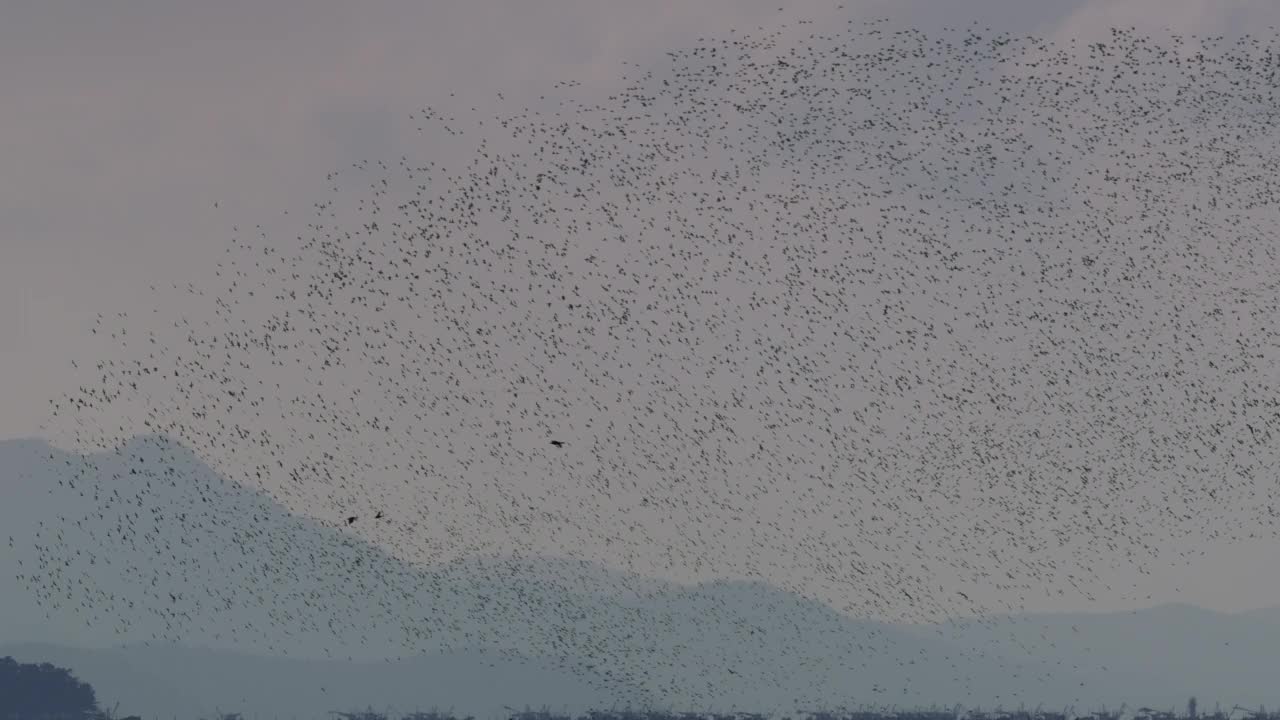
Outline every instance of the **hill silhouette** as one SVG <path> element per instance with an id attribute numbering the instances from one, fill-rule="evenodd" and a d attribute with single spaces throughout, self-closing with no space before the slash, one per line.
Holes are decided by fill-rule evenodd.
<path id="1" fill-rule="evenodd" d="M 0 656 L 0 717 L 37 719 L 49 718 L 93 720 L 99 713 L 95 692 L 90 685 L 81 681 L 65 668 L 56 667 L 46 662 L 36 663 L 19 663 L 11 657 Z"/>
<path id="2" fill-rule="evenodd" d="M 13 530 L 16 542 L 0 556 L 4 572 L 25 582 L 0 584 L 0 603 L 18 610 L 0 626 L 0 639 L 19 644 L 14 657 L 59 660 L 136 713 L 165 715 L 221 696 L 246 698 L 258 687 L 265 703 L 271 687 L 314 696 L 324 677 L 382 677 L 365 683 L 378 698 L 352 692 L 345 707 L 376 705 L 402 685 L 432 696 L 421 700 L 485 716 L 496 695 L 471 696 L 469 688 L 504 687 L 501 704 L 540 702 L 520 689 L 554 691 L 550 705 L 583 708 L 615 701 L 685 707 L 701 696 L 726 709 L 775 710 L 865 702 L 1018 704 L 1133 701 L 1166 706 L 1182 703 L 1189 692 L 1249 704 L 1264 703 L 1266 658 L 1280 642 L 1280 626 L 1261 613 L 1230 616 L 1176 605 L 1136 613 L 1012 617 L 954 626 L 901 626 L 848 617 L 823 604 L 758 581 L 724 581 L 685 586 L 564 558 L 470 558 L 428 567 L 410 566 L 350 532 L 291 514 L 270 496 L 221 478 L 186 449 L 159 436 L 132 439 L 118 452 L 81 456 L 33 439 L 0 443 L 0 521 Z M 70 485 L 75 469 L 87 462 L 110 478 L 111 503 Z M 33 604 L 66 592 L 67 584 L 98 595 L 95 603 L 46 604 L 48 618 Z M 39 544 L 68 564 L 40 568 Z M 446 678 L 438 698 L 423 683 L 423 677 Z M 150 481 L 145 508 L 128 501 Z"/>

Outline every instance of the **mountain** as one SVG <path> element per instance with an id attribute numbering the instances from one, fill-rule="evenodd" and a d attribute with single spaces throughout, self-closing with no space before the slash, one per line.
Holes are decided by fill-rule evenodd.
<path id="1" fill-rule="evenodd" d="M 960 626 L 941 623 L 930 629 L 966 646 L 999 648 L 1001 653 L 1016 663 L 1035 658 L 1052 662 L 1054 668 L 1067 669 L 1084 679 L 1091 691 L 1106 697 L 1163 708 L 1181 707 L 1192 694 L 1202 701 L 1218 698 L 1227 708 L 1237 703 L 1244 706 L 1274 705 L 1277 699 L 1268 679 L 1274 676 L 1272 658 L 1280 644 L 1280 607 L 1237 613 L 1222 613 L 1183 603 L 1171 603 L 1134 611 L 1103 613 L 1047 613 L 991 618 L 985 623 Z"/>
<path id="2" fill-rule="evenodd" d="M 1238 617 L 1253 622 L 1258 622 L 1271 625 L 1280 626 L 1280 606 L 1273 606 L 1244 611 L 1234 614 Z"/>
<path id="3" fill-rule="evenodd" d="M 0 605 L 7 609 L 0 634 L 18 660 L 44 659 L 70 668 L 123 708 L 146 715 L 187 715 L 225 696 L 220 708 L 278 714 L 314 707 L 441 705 L 484 717 L 503 705 L 541 704 L 581 708 L 623 704 L 779 711 L 858 703 L 1090 706 L 1128 702 L 1167 707 L 1184 703 L 1188 694 L 1251 706 L 1268 701 L 1267 657 L 1280 635 L 1264 614 L 1230 616 L 1185 606 L 1167 606 L 1134 613 L 1019 616 L 958 625 L 900 626 L 860 619 L 762 582 L 728 581 L 683 585 L 562 558 L 471 558 L 423 568 L 405 563 L 357 536 L 291 514 L 271 497 L 221 477 L 180 445 L 157 435 L 134 438 L 115 452 L 81 456 L 33 439 L 0 443 L 0 520 L 15 539 L 0 552 Z M 92 468 L 97 483 L 75 478 L 83 467 Z"/>

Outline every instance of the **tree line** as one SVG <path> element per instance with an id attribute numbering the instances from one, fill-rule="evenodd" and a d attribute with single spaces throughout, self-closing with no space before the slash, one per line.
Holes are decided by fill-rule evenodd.
<path id="1" fill-rule="evenodd" d="M 1072 706 L 1056 712 L 1022 707 L 1013 710 L 954 707 L 902 708 L 891 706 L 863 706 L 855 709 L 821 710 L 784 717 L 779 720 L 1280 720 L 1280 711 L 1269 711 L 1264 707 L 1249 709 L 1236 705 L 1226 712 L 1218 705 L 1212 712 L 1201 713 L 1193 696 L 1183 712 L 1142 707 L 1129 711 L 1126 705 L 1112 711 L 1104 707 L 1090 712 L 1077 712 Z M 19 663 L 10 656 L 0 659 L 0 720 L 142 720 L 136 716 L 117 717 L 114 711 L 100 707 L 94 689 L 74 676 L 69 670 L 46 663 L 30 664 Z M 554 712 L 546 707 L 535 711 L 527 706 L 522 710 L 508 708 L 510 715 L 504 720 L 769 720 L 770 716 L 760 713 L 677 712 L 672 710 L 593 710 L 577 716 Z M 472 716 L 460 717 L 449 711 L 435 709 L 402 714 L 397 717 L 370 708 L 358 711 L 331 712 L 329 720 L 477 720 Z M 219 713 L 213 720 L 244 720 L 241 713 Z"/>

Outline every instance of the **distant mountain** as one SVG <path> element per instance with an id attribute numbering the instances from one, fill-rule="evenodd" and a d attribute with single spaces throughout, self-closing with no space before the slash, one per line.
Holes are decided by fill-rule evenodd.
<path id="1" fill-rule="evenodd" d="M 184 448 L 162 437 L 137 437 L 116 453 L 82 457 L 33 439 L 0 443 L 0 521 L 14 536 L 14 547 L 0 546 L 0 608 L 0 642 L 57 644 L 0 650 L 22 660 L 46 659 L 71 669 L 130 712 L 164 717 L 226 697 L 221 709 L 280 714 L 372 704 L 440 704 L 484 717 L 496 706 L 547 703 L 585 708 L 621 702 L 690 708 L 785 710 L 856 703 L 1094 706 L 1128 702 L 1168 707 L 1195 693 L 1203 702 L 1275 703 L 1266 669 L 1280 632 L 1264 613 L 1229 616 L 1180 605 L 1133 613 L 1024 616 L 958 626 L 898 626 L 848 617 L 827 606 L 759 582 L 728 581 L 686 586 L 561 558 L 477 558 L 423 568 L 409 566 L 353 535 L 290 514 L 270 497 L 220 477 Z M 98 499 L 84 482 L 71 488 L 72 471 L 88 460 L 104 483 Z M 35 543 L 55 548 L 59 564 L 39 567 Z M 27 578 L 46 603 L 39 608 L 19 577 Z M 305 705 L 275 698 L 293 694 L 308 698 Z M 83 593 L 97 593 L 98 602 L 81 607 Z M 102 651 L 115 644 L 152 646 Z M 390 656 L 404 661 L 361 664 Z"/>
<path id="2" fill-rule="evenodd" d="M 1236 617 L 1252 621 L 1276 626 L 1280 627 L 1280 606 L 1260 608 L 1241 612 L 1235 614 Z"/>
<path id="3" fill-rule="evenodd" d="M 1031 614 L 993 618 L 988 623 L 959 626 L 943 624 L 932 626 L 932 631 L 969 647 L 991 647 L 1017 663 L 1033 658 L 1052 661 L 1054 669 L 1068 669 L 1087 680 L 1088 686 L 1101 695 L 1164 708 L 1180 707 L 1191 694 L 1202 701 L 1216 698 L 1229 707 L 1237 703 L 1247 707 L 1274 706 L 1280 699 L 1273 686 L 1275 656 L 1280 646 L 1280 607 L 1233 614 L 1217 612 L 1178 602 L 1129 612 Z"/>

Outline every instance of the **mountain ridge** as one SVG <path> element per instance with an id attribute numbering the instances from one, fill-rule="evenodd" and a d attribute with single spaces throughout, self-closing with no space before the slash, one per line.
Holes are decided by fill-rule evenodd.
<path id="1" fill-rule="evenodd" d="M 126 497 L 152 480 L 146 537 L 116 531 L 117 517 L 140 518 L 137 500 L 123 514 L 69 486 L 67 469 L 86 459 L 39 440 L 0 442 L 0 489 L 7 494 L 0 520 L 14 528 L 48 532 L 51 515 L 83 512 L 82 525 L 64 521 L 69 567 L 101 592 L 130 600 L 133 616 L 54 607 L 53 632 L 32 636 L 0 621 L 0 640 L 53 642 L 68 648 L 151 643 L 206 646 L 206 653 L 268 658 L 356 667 L 466 657 L 471 677 L 518 686 L 520 678 L 546 672 L 546 687 L 560 687 L 566 704 L 604 699 L 767 710 L 866 701 L 1067 704 L 1081 695 L 1113 703 L 1142 696 L 1148 704 L 1169 704 L 1171 682 L 1248 704 L 1272 701 L 1258 695 L 1271 685 L 1254 672 L 1280 641 L 1280 625 L 1262 621 L 1266 613 L 1235 617 L 1178 603 L 1136 613 L 1056 613 L 923 626 L 902 626 L 850 617 L 822 603 L 756 580 L 716 580 L 687 585 L 658 579 L 630 578 L 628 573 L 568 558 L 470 557 L 427 569 L 407 565 L 357 537 L 288 513 L 278 502 L 248 488 L 202 501 L 228 513 L 199 526 L 176 519 L 199 510 L 187 490 L 237 485 L 202 465 L 156 469 L 159 460 L 195 463 L 198 457 L 162 440 L 132 439 L 118 456 L 107 452 L 86 458 L 114 478 L 109 491 Z M 160 544 L 191 574 L 162 591 L 151 587 L 164 569 L 151 559 Z M 111 573 L 83 559 L 106 548 L 115 553 Z M 28 564 L 0 569 L 23 575 L 38 558 L 11 549 L 9 559 Z M 27 601 L 17 587 L 0 588 L 5 604 Z M 170 470 L 187 475 L 187 484 L 153 482 Z M 175 663 L 150 662 L 150 674 L 171 672 Z M 218 601 L 198 603 L 187 596 L 204 589 Z M 271 568 L 292 585 L 271 585 Z M 182 687 L 181 677 L 166 678 L 172 687 Z M 121 566 L 133 582 L 118 581 Z M 447 685 L 467 688 L 462 677 Z M 173 604 L 186 614 L 179 623 Z"/>

